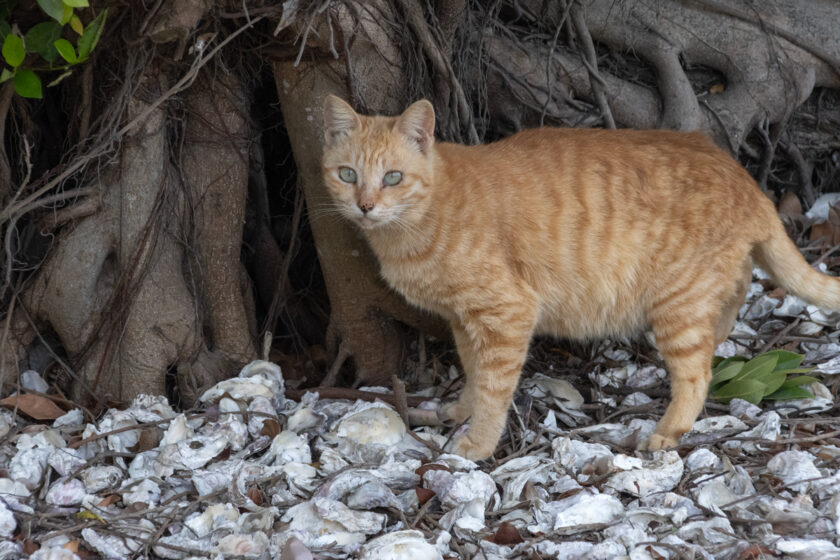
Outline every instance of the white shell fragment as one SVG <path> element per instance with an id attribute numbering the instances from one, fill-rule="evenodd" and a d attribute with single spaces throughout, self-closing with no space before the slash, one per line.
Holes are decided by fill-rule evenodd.
<path id="1" fill-rule="evenodd" d="M 242 399 L 248 401 L 258 396 L 270 399 L 275 396 L 283 397 L 284 385 L 282 374 L 279 367 L 271 362 L 258 360 L 250 363 L 243 368 L 238 377 L 222 381 L 218 383 L 199 397 L 200 402 L 206 403 L 218 401 L 226 393 L 235 399 Z"/>
<path id="2" fill-rule="evenodd" d="M 656 452 L 652 460 L 635 463 L 620 461 L 624 456 L 617 456 L 613 461 L 614 467 L 624 470 L 611 476 L 607 482 L 606 486 L 620 492 L 624 492 L 636 496 L 644 496 L 651 493 L 668 491 L 674 488 L 682 478 L 683 472 L 683 462 L 679 455 L 676 451 Z"/>
<path id="3" fill-rule="evenodd" d="M 412 530 L 406 530 L 388 533 L 370 541 L 361 548 L 360 560 L 438 560 L 442 558 L 440 551 L 432 544 L 427 542 L 420 531 Z"/>

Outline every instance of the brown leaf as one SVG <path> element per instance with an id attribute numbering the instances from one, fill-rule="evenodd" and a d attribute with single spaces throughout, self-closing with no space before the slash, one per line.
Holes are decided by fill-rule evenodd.
<path id="1" fill-rule="evenodd" d="M 257 486 L 253 486 L 248 489 L 247 494 L 248 498 L 258 506 L 262 504 L 264 500 L 262 493 Z"/>
<path id="2" fill-rule="evenodd" d="M 430 489 L 419 487 L 415 488 L 419 506 L 421 506 L 428 502 L 431 498 L 435 496 L 435 492 Z"/>
<path id="3" fill-rule="evenodd" d="M 777 300 L 783 300 L 787 294 L 787 290 L 785 288 L 777 287 L 771 291 L 766 295 L 770 298 L 777 299 Z M 780 301 L 780 306 L 782 302 Z"/>
<path id="4" fill-rule="evenodd" d="M 778 212 L 780 216 L 793 218 L 802 216 L 802 205 L 797 195 L 790 191 L 786 191 L 781 198 L 778 205 Z"/>
<path id="5" fill-rule="evenodd" d="M 159 445 L 158 429 L 154 427 L 141 430 L 139 436 L 137 444 L 129 449 L 130 452 L 138 453 L 150 450 L 155 448 Z"/>
<path id="6" fill-rule="evenodd" d="M 272 439 L 281 432 L 281 428 L 279 422 L 271 418 L 267 418 L 269 419 L 264 420 L 260 433 L 261 435 L 270 437 Z"/>
<path id="7" fill-rule="evenodd" d="M 514 525 L 508 522 L 501 522 L 494 535 L 492 541 L 498 545 L 505 546 L 518 544 L 524 542 L 519 532 Z"/>
<path id="8" fill-rule="evenodd" d="M 17 407 L 18 411 L 37 420 L 53 420 L 65 414 L 65 411 L 60 408 L 51 400 L 43 396 L 30 394 L 22 394 L 20 395 L 10 396 L 0 401 L 0 405 L 3 405 L 9 408 L 13 408 Z"/>
<path id="9" fill-rule="evenodd" d="M 109 494 L 100 501 L 97 505 L 104 508 L 114 504 L 120 501 L 121 497 L 117 494 Z"/>
<path id="10" fill-rule="evenodd" d="M 74 554 L 78 552 L 80 545 L 80 541 L 78 540 L 74 540 L 66 543 L 63 547 L 64 548 L 69 550 L 74 553 Z"/>
<path id="11" fill-rule="evenodd" d="M 725 84 L 721 83 L 717 83 L 712 85 L 709 89 L 709 93 L 714 94 L 719 94 L 725 91 Z"/>
<path id="12" fill-rule="evenodd" d="M 838 244 L 840 241 L 840 226 L 836 226 L 829 222 L 824 222 L 812 225 L 809 239 L 812 243 L 822 239 L 826 246 L 832 246 Z"/>
<path id="13" fill-rule="evenodd" d="M 416 474 L 422 478 L 425 473 L 431 470 L 443 470 L 448 472 L 452 472 L 449 468 L 444 465 L 437 464 L 433 463 L 427 463 L 429 464 L 422 465 L 415 470 L 415 474 Z"/>
<path id="14" fill-rule="evenodd" d="M 40 545 L 32 539 L 27 539 L 23 541 L 22 550 L 23 553 L 29 555 L 33 554 L 40 549 Z M 65 544 L 65 549 L 67 546 Z"/>

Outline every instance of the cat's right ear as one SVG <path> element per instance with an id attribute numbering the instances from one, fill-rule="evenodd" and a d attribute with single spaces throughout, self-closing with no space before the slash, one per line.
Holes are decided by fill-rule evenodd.
<path id="1" fill-rule="evenodd" d="M 338 97 L 333 95 L 328 95 L 325 100 L 324 105 L 324 130 L 326 146 L 329 147 L 335 144 L 337 140 L 349 134 L 362 125 L 358 115 L 349 104 Z"/>

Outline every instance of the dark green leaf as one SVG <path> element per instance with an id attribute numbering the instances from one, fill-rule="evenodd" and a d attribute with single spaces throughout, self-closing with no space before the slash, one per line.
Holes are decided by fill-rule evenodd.
<path id="1" fill-rule="evenodd" d="M 746 357 L 742 356 L 734 356 L 727 358 L 718 360 L 716 365 L 712 365 L 715 371 L 723 368 L 728 366 L 729 364 L 737 362 L 743 363 L 748 361 Z"/>
<path id="2" fill-rule="evenodd" d="M 710 385 L 715 386 L 725 381 L 727 381 L 735 377 L 741 370 L 745 366 L 744 362 L 734 361 L 721 368 L 716 368 L 716 370 L 713 374 Z"/>
<path id="3" fill-rule="evenodd" d="M 802 363 L 804 356 L 796 353 L 783 350 L 774 350 L 763 354 L 766 355 L 775 355 L 779 357 L 776 365 L 776 369 L 779 370 L 797 368 Z"/>
<path id="4" fill-rule="evenodd" d="M 54 45 L 58 52 L 62 57 L 66 61 L 71 64 L 76 63 L 77 59 L 76 55 L 75 50 L 70 42 L 62 38 L 55 41 Z"/>
<path id="5" fill-rule="evenodd" d="M 789 386 L 785 383 L 775 392 L 765 397 L 765 399 L 772 400 L 790 400 L 804 398 L 809 398 L 813 397 L 811 391 L 799 386 Z"/>
<path id="6" fill-rule="evenodd" d="M 37 0 L 37 2 L 44 12 L 52 18 L 61 23 L 63 19 L 65 7 L 61 0 Z"/>
<path id="7" fill-rule="evenodd" d="M 25 52 L 22 39 L 14 34 L 8 34 L 3 43 L 2 50 L 2 54 L 5 60 L 11 67 L 16 68 L 22 63 L 25 57 Z"/>
<path id="8" fill-rule="evenodd" d="M 98 42 L 101 36 L 107 16 L 107 8 L 90 23 L 86 27 L 78 42 L 78 57 L 80 61 L 86 59 L 93 50 Z"/>
<path id="9" fill-rule="evenodd" d="M 0 43 L 4 42 L 6 37 L 11 33 L 11 27 L 9 23 L 4 19 L 0 19 Z"/>
<path id="10" fill-rule="evenodd" d="M 740 398 L 749 402 L 756 404 L 760 402 L 765 393 L 766 385 L 763 383 L 754 379 L 744 379 L 744 380 L 729 382 L 712 394 L 713 398 L 727 402 L 734 398 Z"/>
<path id="11" fill-rule="evenodd" d="M 797 386 L 808 385 L 815 382 L 820 381 L 816 378 L 811 376 L 796 376 L 787 379 L 785 383 L 787 385 Z"/>
<path id="12" fill-rule="evenodd" d="M 88 7 L 89 5 L 88 0 L 62 0 L 63 4 L 69 7 L 79 8 L 80 7 Z"/>
<path id="13" fill-rule="evenodd" d="M 778 390 L 786 381 L 786 374 L 779 372 L 772 372 L 758 379 L 760 382 L 765 383 L 766 387 L 764 392 L 764 396 L 771 394 Z"/>
<path id="14" fill-rule="evenodd" d="M 15 72 L 11 71 L 7 68 L 3 68 L 1 73 L 0 71 L 0 83 L 2 83 L 8 80 L 13 77 Z"/>
<path id="15" fill-rule="evenodd" d="M 40 54 L 45 59 L 49 62 L 54 61 L 58 53 L 53 45 L 56 40 L 60 38 L 62 29 L 61 25 L 52 21 L 47 21 L 34 26 L 24 35 L 24 43 L 27 52 Z"/>
<path id="16" fill-rule="evenodd" d="M 14 83 L 15 91 L 21 96 L 27 98 L 42 98 L 42 87 L 40 78 L 31 70 L 23 70 L 19 69 L 15 74 L 14 79 Z"/>
<path id="17" fill-rule="evenodd" d="M 763 354 L 748 361 L 733 380 L 736 381 L 763 375 L 772 371 L 775 367 L 779 356 L 771 354 Z"/>
<path id="18" fill-rule="evenodd" d="M 786 375 L 793 374 L 802 374 L 811 372 L 815 368 L 809 367 L 811 368 L 801 368 L 781 369 L 777 369 L 773 371 L 778 372 L 785 373 Z"/>

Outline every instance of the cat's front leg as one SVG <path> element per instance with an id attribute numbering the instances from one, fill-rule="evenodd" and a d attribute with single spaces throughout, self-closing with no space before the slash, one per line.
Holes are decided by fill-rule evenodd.
<path id="1" fill-rule="evenodd" d="M 469 411 L 469 431 L 454 442 L 453 450 L 464 457 L 474 460 L 485 459 L 492 454 L 502 434 L 512 400 L 526 357 L 535 322 L 536 312 L 531 308 L 508 303 L 500 306 L 465 314 L 462 321 L 465 337 L 464 342 L 469 345 L 468 362 L 473 363 L 471 368 L 466 365 L 467 381 L 462 398 L 457 405 L 461 411 Z"/>
<path id="2" fill-rule="evenodd" d="M 476 363 L 473 346 L 466 331 L 461 323 L 456 320 L 450 324 L 459 357 L 466 376 L 466 384 L 457 401 L 443 405 L 439 414 L 443 420 L 461 423 L 468 419 L 472 414 L 474 380 L 476 376 L 474 372 Z"/>

